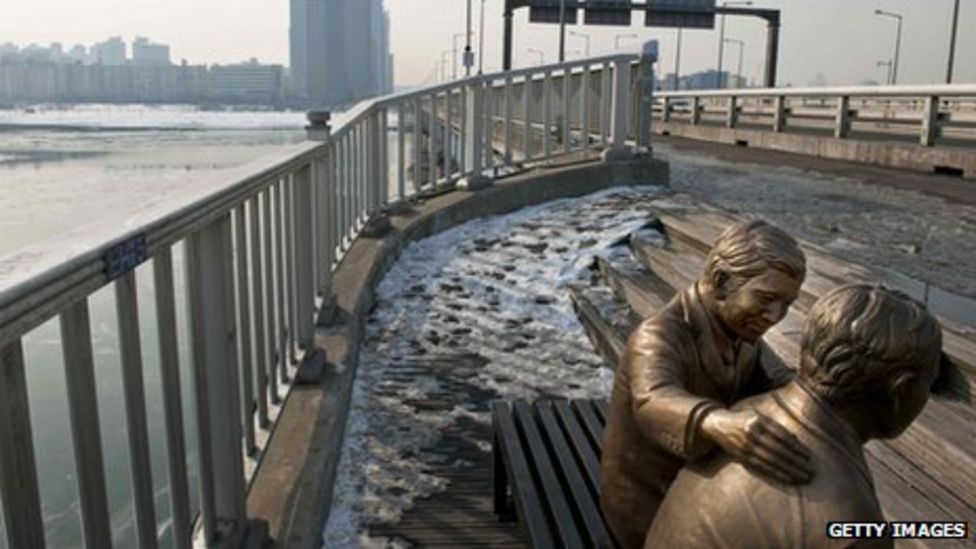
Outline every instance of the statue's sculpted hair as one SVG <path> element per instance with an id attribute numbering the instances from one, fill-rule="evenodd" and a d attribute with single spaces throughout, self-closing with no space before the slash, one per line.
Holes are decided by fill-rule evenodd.
<path id="1" fill-rule="evenodd" d="M 762 220 L 756 220 L 748 222 L 735 224 L 729 227 L 721 234 L 712 247 L 707 257 L 704 274 L 707 280 L 713 280 L 714 273 L 720 269 L 730 275 L 730 285 L 725 289 L 733 291 L 750 279 L 760 275 L 771 267 L 781 271 L 800 281 L 804 278 L 806 270 L 805 258 L 795 239 L 780 229 Z"/>
<path id="2" fill-rule="evenodd" d="M 813 390 L 832 403 L 851 402 L 870 397 L 886 386 L 888 381 L 903 372 L 923 373 L 929 368 L 938 368 L 942 347 L 941 327 L 925 306 L 902 293 L 879 286 L 855 284 L 836 288 L 816 302 L 808 314 L 807 325 L 802 339 L 800 377 Z"/>

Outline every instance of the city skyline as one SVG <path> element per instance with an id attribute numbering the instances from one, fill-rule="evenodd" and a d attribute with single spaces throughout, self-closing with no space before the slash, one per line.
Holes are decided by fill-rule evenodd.
<path id="1" fill-rule="evenodd" d="M 283 1 L 270 6 L 259 0 L 214 0 L 203 4 L 186 0 L 136 0 L 125 3 L 114 0 L 91 0 L 79 6 L 52 0 L 35 0 L 29 4 L 19 2 L 7 7 L 0 29 L 5 42 L 19 44 L 61 42 L 67 49 L 77 43 L 92 43 L 110 36 L 152 36 L 154 41 L 170 45 L 174 63 L 184 58 L 193 63 L 226 64 L 257 57 L 265 63 L 289 65 L 289 8 Z M 884 81 L 884 69 L 877 64 L 891 59 L 895 35 L 894 22 L 873 13 L 879 8 L 904 14 L 905 26 L 898 83 L 940 83 L 944 81 L 952 0 L 933 0 L 922 4 L 908 0 L 886 0 L 852 3 L 844 0 L 772 0 L 755 2 L 756 6 L 784 10 L 779 83 L 800 86 L 816 82 L 843 85 L 869 80 Z M 396 84 L 415 85 L 424 82 L 444 53 L 451 51 L 453 34 L 464 32 L 465 0 L 386 0 L 391 20 L 391 49 L 396 59 Z M 658 39 L 661 44 L 661 73 L 673 72 L 675 29 L 643 28 L 641 15 L 636 13 L 632 27 L 569 27 L 576 32 L 588 35 L 591 54 L 612 51 L 617 41 L 622 49 L 635 50 L 642 39 Z M 519 10 L 515 18 L 514 65 L 523 66 L 539 62 L 529 49 L 542 51 L 546 61 L 555 61 L 558 30 L 555 25 L 528 25 L 526 10 Z M 765 46 L 765 25 L 756 19 L 728 18 L 727 37 L 745 40 L 743 76 L 750 80 L 760 78 Z M 684 31 L 681 70 L 683 74 L 714 69 L 717 63 L 717 30 L 688 30 Z M 976 1 L 963 0 L 956 56 L 956 82 L 976 82 L 976 34 L 964 32 L 976 22 Z M 486 71 L 500 69 L 503 0 L 486 0 Z M 580 57 L 587 45 L 581 37 L 569 35 L 567 49 L 570 57 Z M 477 33 L 479 2 L 475 0 L 474 28 Z M 725 69 L 734 61 L 727 47 Z M 620 36 L 637 33 L 638 38 Z"/>

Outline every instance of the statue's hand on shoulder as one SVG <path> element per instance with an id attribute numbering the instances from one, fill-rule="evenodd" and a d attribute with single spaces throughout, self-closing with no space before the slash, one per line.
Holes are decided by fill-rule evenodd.
<path id="1" fill-rule="evenodd" d="M 812 480 L 814 472 L 808 448 L 779 423 L 750 408 L 735 411 L 716 409 L 708 413 L 703 419 L 701 425 L 701 434 L 722 448 L 734 459 L 754 471 L 763 475 L 788 484 L 804 484 Z"/>

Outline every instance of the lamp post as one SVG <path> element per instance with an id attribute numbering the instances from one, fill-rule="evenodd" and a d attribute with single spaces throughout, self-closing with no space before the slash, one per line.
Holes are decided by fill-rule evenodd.
<path id="1" fill-rule="evenodd" d="M 955 0 L 952 21 L 952 27 L 950 31 L 950 40 L 946 83 L 951 85 L 954 71 L 954 61 L 958 28 L 960 2 L 959 0 Z"/>
<path id="2" fill-rule="evenodd" d="M 528 48 L 528 52 L 532 54 L 537 54 L 539 57 L 539 65 L 543 65 L 545 62 L 544 52 L 541 51 L 533 48 Z"/>
<path id="3" fill-rule="evenodd" d="M 559 42 L 559 62 L 561 63 L 565 61 L 566 24 L 566 0 L 560 0 L 559 23 L 560 27 Z"/>
<path id="4" fill-rule="evenodd" d="M 893 17 L 897 19 L 897 29 L 893 64 L 891 82 L 892 85 L 897 85 L 897 81 L 899 64 L 900 45 L 902 32 L 903 16 L 897 13 L 876 9 L 874 14 L 881 16 Z"/>
<path id="5" fill-rule="evenodd" d="M 720 31 L 718 57 L 716 80 L 716 88 L 720 89 L 725 87 L 725 85 L 722 73 L 723 65 L 725 34 L 725 15 L 724 13 L 720 15 Z M 735 6 L 733 5 L 752 6 L 752 1 L 730 1 L 722 2 L 722 7 Z"/>
<path id="6" fill-rule="evenodd" d="M 890 85 L 891 81 L 892 65 L 892 60 L 884 60 L 876 62 L 876 67 L 886 67 L 886 77 L 885 81 L 886 85 Z"/>
<path id="7" fill-rule="evenodd" d="M 727 43 L 734 44 L 738 45 L 739 49 L 736 88 L 741 87 L 742 77 L 742 68 L 744 52 L 744 48 L 745 42 L 742 40 L 728 38 L 724 40 Z"/>
<path id="8" fill-rule="evenodd" d="M 585 53 L 587 58 L 590 57 L 590 37 L 586 34 L 575 31 L 570 30 L 568 34 L 581 38 L 585 39 Z"/>
<path id="9" fill-rule="evenodd" d="M 639 36 L 635 33 L 624 33 L 620 34 L 615 34 L 615 50 L 619 50 L 620 46 L 620 40 L 623 38 L 636 38 Z"/>
<path id="10" fill-rule="evenodd" d="M 458 39 L 467 36 L 467 33 L 458 33 L 453 35 L 452 42 L 453 75 L 453 79 L 456 80 L 458 79 Z"/>

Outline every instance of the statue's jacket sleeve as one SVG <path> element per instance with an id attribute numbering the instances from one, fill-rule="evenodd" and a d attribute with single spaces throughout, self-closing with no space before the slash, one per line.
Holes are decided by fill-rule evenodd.
<path id="1" fill-rule="evenodd" d="M 710 444 L 698 436 L 700 421 L 709 410 L 724 406 L 720 400 L 701 395 L 701 389 L 711 385 L 700 367 L 698 355 L 694 348 L 694 340 L 678 317 L 663 315 L 651 321 L 643 323 L 633 334 L 622 364 L 623 374 L 628 377 L 633 415 L 641 434 L 673 454 L 686 460 L 698 457 L 710 450 Z"/>

